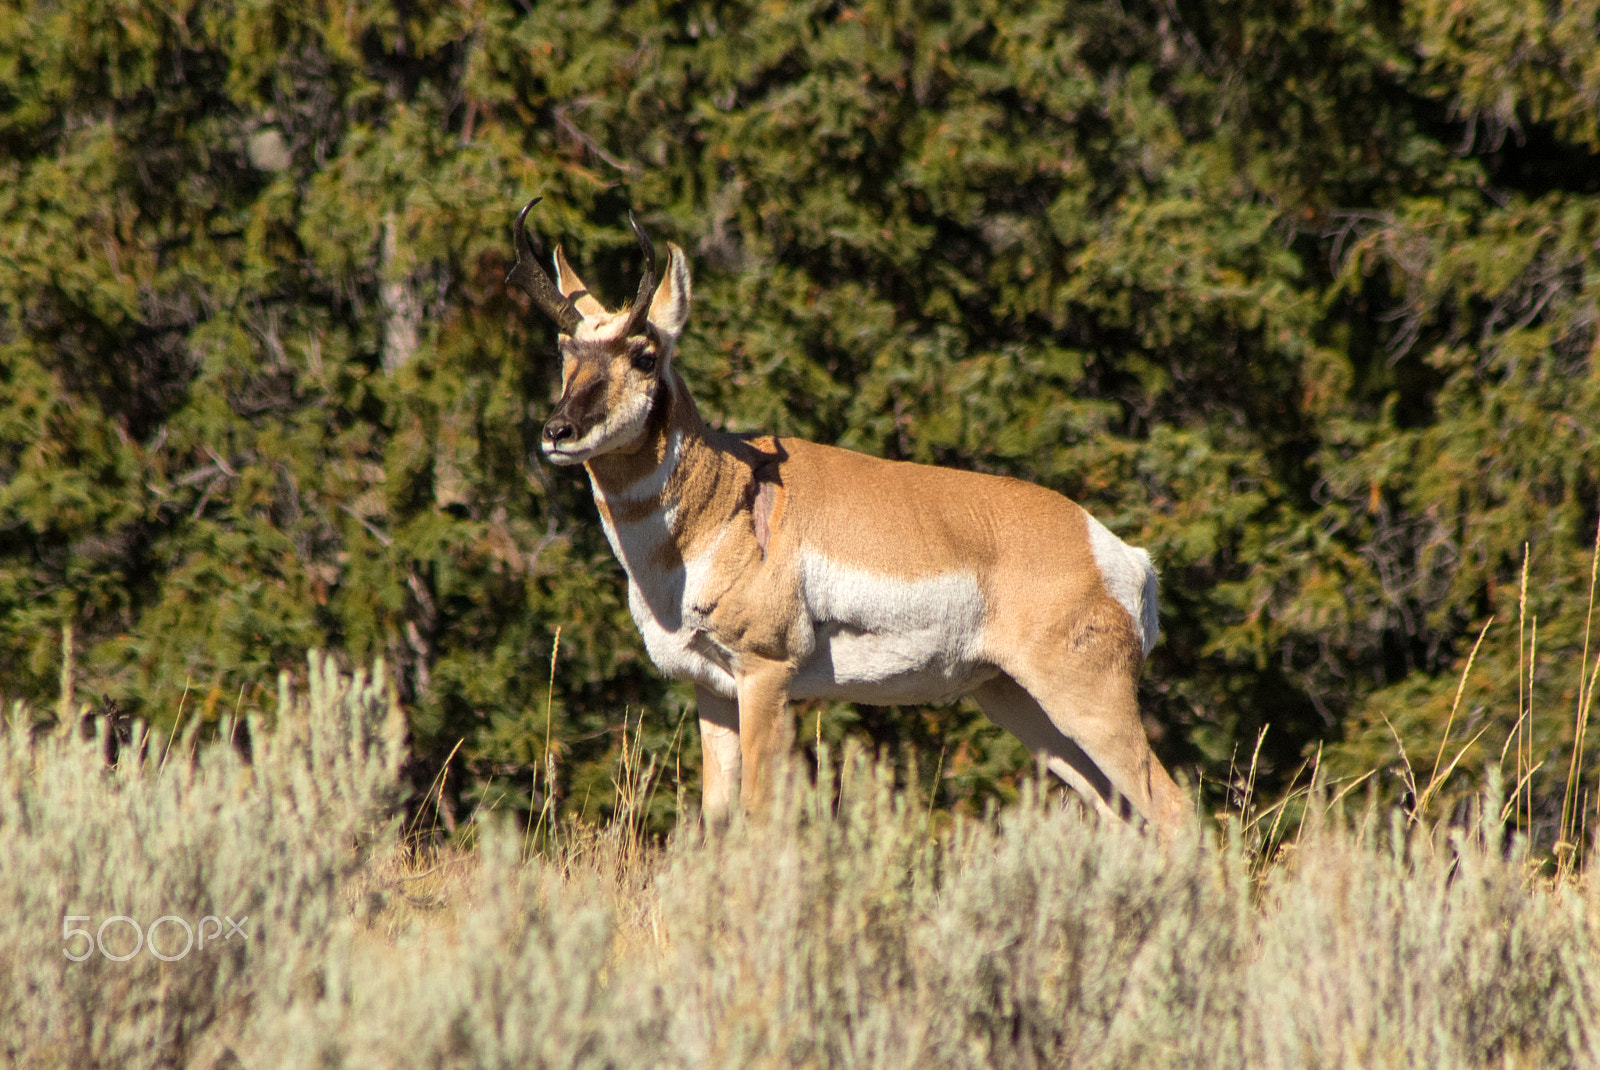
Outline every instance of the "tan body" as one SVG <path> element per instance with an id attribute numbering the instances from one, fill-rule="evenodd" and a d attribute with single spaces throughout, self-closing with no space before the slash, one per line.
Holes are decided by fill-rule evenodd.
<path id="1" fill-rule="evenodd" d="M 790 698 L 832 698 L 881 704 L 943 702 L 971 693 L 992 720 L 1016 734 L 1062 778 L 1103 809 L 1122 814 L 1126 802 L 1167 837 L 1182 825 L 1189 806 L 1148 747 L 1137 708 L 1137 675 L 1155 635 L 1155 575 L 1145 554 L 1124 545 L 1066 497 L 1019 480 L 883 460 L 802 440 L 722 434 L 707 429 L 669 359 L 688 312 L 689 274 L 681 252 L 672 247 L 667 276 L 653 293 L 648 318 L 604 311 L 557 252 L 557 285 L 581 317 L 563 339 L 563 398 L 545 431 L 546 453 L 559 463 L 585 463 L 608 539 L 628 575 L 630 610 L 659 669 L 696 685 L 705 760 L 704 812 L 714 819 L 738 804 L 759 810 L 770 792 L 772 768 L 791 745 Z"/>

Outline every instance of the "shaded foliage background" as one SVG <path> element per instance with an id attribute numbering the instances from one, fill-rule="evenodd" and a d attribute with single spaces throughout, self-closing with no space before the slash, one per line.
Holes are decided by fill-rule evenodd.
<path id="1" fill-rule="evenodd" d="M 1494 0 L 1262 3 L 1255 0 L 972 0 L 788 4 L 244 0 L 204 3 L 0 2 L 0 690 L 44 702 L 59 693 L 62 627 L 75 626 L 75 694 L 169 721 L 269 705 L 274 676 L 316 645 L 397 665 L 423 784 L 457 753 L 444 793 L 453 805 L 527 806 L 550 720 L 562 797 L 576 809 L 605 810 L 619 723 L 640 716 L 646 750 L 694 779 L 688 691 L 661 681 L 645 660 L 581 477 L 541 468 L 534 436 L 556 385 L 550 331 L 505 294 L 509 219 L 530 194 L 546 197 L 534 223 L 616 301 L 637 276 L 623 211 L 691 251 L 697 296 L 680 363 L 713 424 L 814 437 L 877 454 L 1013 474 L 1061 489 L 1154 556 L 1163 573 L 1163 638 L 1147 674 L 1147 712 L 1162 758 L 1220 793 L 1264 726 L 1259 782 L 1279 788 L 1317 747 L 1336 773 L 1388 768 L 1438 747 L 1467 650 L 1492 615 L 1453 732 L 1481 735 L 1462 768 L 1494 762 L 1521 710 L 1509 681 L 1532 689 L 1536 808 L 1551 838 L 1579 686 L 1600 465 L 1600 0 L 1509 9 Z M 1008 795 L 1026 757 L 971 710 L 887 710 L 805 709 L 802 738 L 856 736 L 915 750 L 915 769 L 953 806 Z M 1525 543 L 1538 654 L 1519 678 L 1518 614 Z"/>

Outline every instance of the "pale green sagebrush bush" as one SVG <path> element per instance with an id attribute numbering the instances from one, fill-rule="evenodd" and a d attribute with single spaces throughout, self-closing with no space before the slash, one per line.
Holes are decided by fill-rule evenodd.
<path id="1" fill-rule="evenodd" d="M 250 762 L 225 742 L 191 750 L 190 738 L 126 748 L 114 769 L 104 766 L 101 740 L 83 741 L 70 729 L 33 738 L 19 716 L 0 739 L 0 1023 L 0 1049 L 12 1065 L 51 1067 L 138 1067 L 214 1061 L 251 1028 L 264 1007 L 290 1001 L 328 967 L 328 934 L 343 921 L 339 884 L 359 867 L 397 797 L 402 722 L 381 669 L 342 679 L 331 660 L 312 655 L 309 696 L 294 697 L 283 679 L 274 725 L 250 724 Z M 147 944 L 124 962 L 109 958 L 82 936 L 63 938 L 67 928 L 84 928 L 119 958 L 135 948 L 135 933 L 170 915 L 195 930 L 208 915 L 218 919 L 216 939 L 186 952 L 182 923 L 159 924 L 155 948 L 175 961 L 161 961 Z M 242 923 L 236 934 L 223 918 Z"/>
<path id="2" fill-rule="evenodd" d="M 1259 948 L 1246 977 L 1252 1008 L 1250 1049 L 1256 1066 L 1379 1067 L 1596 1066 L 1600 1002 L 1600 938 L 1592 880 L 1586 897 L 1576 885 L 1537 879 L 1523 840 L 1506 847 L 1492 820 L 1474 830 L 1442 829 L 1436 844 L 1392 814 L 1383 822 L 1371 817 L 1358 833 L 1339 826 L 1315 829 L 1303 839 L 1292 865 L 1270 876 L 1257 923 Z M 1491 793 L 1487 812 L 1500 813 L 1500 801 Z"/>
<path id="3" fill-rule="evenodd" d="M 660 892 L 676 945 L 667 972 L 673 991 L 667 1003 L 688 1012 L 677 1031 L 686 1066 L 744 1066 L 753 1062 L 850 1067 L 1141 1065 L 1198 1054 L 1189 1019 L 1235 1013 L 1239 897 L 1222 877 L 1223 859 L 1192 844 L 1165 858 L 1144 838 L 1122 827 L 1093 831 L 1075 816 L 1047 810 L 1030 796 L 997 827 L 967 824 L 939 844 L 929 844 L 923 811 L 892 789 L 883 770 L 847 760 L 847 787 L 837 820 L 819 816 L 814 795 L 774 824 L 671 859 Z"/>
<path id="4" fill-rule="evenodd" d="M 255 725 L 251 765 L 220 744 L 105 770 L 94 743 L 10 731 L 0 758 L 0 1013 L 8 1062 L 27 1066 L 840 1067 L 1575 1067 L 1595 1065 L 1600 963 L 1596 899 L 1584 880 L 1547 881 L 1493 828 L 1427 829 L 1371 812 L 1352 822 L 1313 805 L 1292 851 L 1271 865 L 1245 857 L 1240 834 L 1199 837 L 1163 853 L 1144 835 L 1060 809 L 1032 792 L 1002 816 L 930 835 L 925 803 L 893 787 L 892 773 L 855 753 L 811 786 L 794 769 L 775 816 L 708 839 L 686 830 L 661 850 L 640 853 L 625 830 L 559 831 L 530 863 L 525 832 L 491 823 L 441 899 L 416 892 L 391 836 L 399 754 L 391 696 L 381 684 L 339 679 L 328 662 L 314 659 L 310 697 L 283 701 L 275 726 Z M 116 913 L 147 922 L 160 915 L 249 914 L 250 941 L 219 942 L 169 964 L 153 958 L 66 960 L 61 918 Z"/>

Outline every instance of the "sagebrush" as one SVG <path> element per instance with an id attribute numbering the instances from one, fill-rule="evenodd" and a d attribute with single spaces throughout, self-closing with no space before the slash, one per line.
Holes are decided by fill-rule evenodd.
<path id="1" fill-rule="evenodd" d="M 1136 831 L 1087 819 L 1027 789 L 1021 806 L 931 833 L 926 799 L 895 788 L 892 771 L 854 752 L 810 777 L 794 766 L 775 816 L 706 842 L 687 824 L 664 845 L 638 850 L 636 827 L 560 828 L 532 852 L 526 828 L 486 821 L 475 849 L 424 860 L 407 854 L 397 810 L 402 731 L 384 669 L 342 678 L 330 659 L 312 658 L 309 695 L 282 690 L 276 715 L 242 727 L 233 741 L 149 740 L 105 764 L 103 741 L 60 729 L 35 732 L 17 707 L 0 748 L 0 1049 L 14 1066 L 390 1066 L 1237 1067 L 1573 1067 L 1595 1064 L 1600 963 L 1596 897 L 1582 872 L 1554 882 L 1533 872 L 1522 841 L 1501 838 L 1497 797 L 1483 800 L 1478 824 L 1428 827 L 1374 806 L 1345 811 L 1314 792 L 1295 835 L 1273 860 L 1253 856 L 1237 823 L 1197 834 L 1166 854 Z M 62 917 L 192 918 L 247 915 L 248 940 L 220 941 L 175 960 L 65 956 Z"/>

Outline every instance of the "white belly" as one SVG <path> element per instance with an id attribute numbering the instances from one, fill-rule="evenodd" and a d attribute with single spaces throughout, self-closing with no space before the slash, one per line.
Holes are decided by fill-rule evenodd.
<path id="1" fill-rule="evenodd" d="M 813 621 L 816 644 L 811 656 L 802 663 L 790 691 L 793 698 L 834 698 L 878 704 L 941 702 L 958 696 L 995 674 L 994 668 L 977 659 L 984 612 L 982 593 L 973 573 L 951 572 L 914 580 L 896 579 L 837 565 L 818 555 L 806 554 L 801 563 L 802 603 Z"/>

